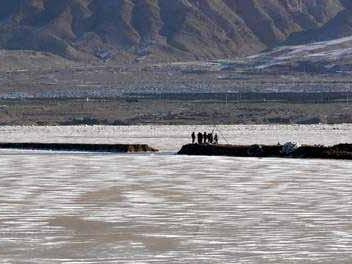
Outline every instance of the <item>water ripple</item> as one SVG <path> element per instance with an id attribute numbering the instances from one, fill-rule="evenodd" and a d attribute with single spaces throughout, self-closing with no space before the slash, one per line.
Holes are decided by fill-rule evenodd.
<path id="1" fill-rule="evenodd" d="M 16 155 L 3 152 L 0 161 L 0 249 L 1 263 L 207 263 L 351 263 L 352 241 L 352 183 L 349 172 L 352 168 L 352 163 L 345 161 L 250 159 L 215 157 L 182 157 L 170 155 L 113 155 L 54 153 L 24 153 Z"/>

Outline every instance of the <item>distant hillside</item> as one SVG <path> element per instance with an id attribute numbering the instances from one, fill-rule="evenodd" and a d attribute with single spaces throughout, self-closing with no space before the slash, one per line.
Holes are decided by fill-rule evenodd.
<path id="1" fill-rule="evenodd" d="M 118 62 L 197 60 L 243 56 L 256 53 L 284 42 L 289 38 L 293 42 L 307 42 L 312 36 L 292 34 L 299 32 L 311 32 L 313 36 L 332 39 L 335 33 L 340 37 L 352 31 L 349 7 L 349 0 L 2 0 L 0 11 L 0 48 L 14 50 L 31 50 L 48 52 L 71 59 L 85 61 L 105 61 L 110 60 Z M 348 25 L 343 22 L 348 19 Z"/>
<path id="2" fill-rule="evenodd" d="M 78 65 L 75 62 L 50 53 L 45 52 L 27 51 L 18 51 L 0 50 L 0 76 L 5 72 L 20 71 L 24 71 L 42 69 L 57 69 L 55 70 L 65 69 L 69 67 L 74 67 Z"/>
<path id="3" fill-rule="evenodd" d="M 286 44 L 303 44 L 310 43 L 318 41 L 324 41 L 331 40 L 339 38 L 351 36 L 352 34 L 352 2 L 351 0 L 349 7 L 341 11 L 333 18 L 325 24 L 318 28 L 300 32 L 295 33 L 290 36 L 286 42 Z"/>

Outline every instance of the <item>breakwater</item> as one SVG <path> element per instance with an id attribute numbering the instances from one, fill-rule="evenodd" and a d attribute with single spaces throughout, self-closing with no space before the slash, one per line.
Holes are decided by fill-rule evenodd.
<path id="1" fill-rule="evenodd" d="M 263 158 L 267 157 L 280 158 L 291 158 L 324 159 L 341 159 L 352 160 L 352 144 L 339 144 L 331 147 L 326 146 L 316 145 L 312 146 L 306 145 L 301 146 L 289 152 L 285 152 L 282 145 L 220 145 L 198 144 L 189 144 L 183 146 L 181 150 L 177 153 L 180 155 L 193 155 L 216 156 L 250 157 L 259 157 Z"/>
<path id="2" fill-rule="evenodd" d="M 157 152 L 158 150 L 153 148 L 146 144 L 85 144 L 63 143 L 0 143 L 0 149 L 9 149 L 32 150 L 39 150 L 62 151 L 71 151 L 94 152 L 110 152 L 125 153 L 148 152 Z"/>

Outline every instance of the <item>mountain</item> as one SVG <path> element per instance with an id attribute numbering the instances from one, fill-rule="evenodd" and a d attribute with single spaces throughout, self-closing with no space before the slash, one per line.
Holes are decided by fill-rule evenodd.
<path id="1" fill-rule="evenodd" d="M 314 28 L 310 30 L 295 33 L 291 35 L 285 43 L 286 44 L 293 45 L 310 43 L 318 41 L 326 41 L 340 38 L 347 37 L 352 35 L 352 1 L 348 0 L 340 0 L 344 7 L 338 14 L 325 24 L 318 28 Z"/>
<path id="2" fill-rule="evenodd" d="M 320 35 L 320 32 L 328 32 L 330 39 L 334 35 L 337 26 L 341 32 L 344 19 L 350 17 L 349 0 L 2 0 L 0 12 L 0 49 L 17 50 L 31 50 L 50 53 L 74 60 L 87 61 L 139 62 L 143 61 L 148 62 L 186 60 L 202 60 L 224 58 L 241 57 L 259 52 L 276 46 L 283 42 L 291 41 L 297 44 L 297 40 L 308 41 L 307 32 Z M 352 30 L 349 26 L 341 35 L 347 34 Z"/>
<path id="3" fill-rule="evenodd" d="M 292 74 L 301 73 L 313 75 L 328 74 L 334 75 L 337 80 L 341 74 L 350 75 L 352 71 L 352 36 L 325 41 L 297 45 L 281 46 L 261 53 L 236 60 L 222 60 L 216 61 L 218 68 L 223 68 L 225 65 L 227 71 L 232 68 L 234 68 L 238 71 L 252 73 L 256 72 L 259 73 Z"/>

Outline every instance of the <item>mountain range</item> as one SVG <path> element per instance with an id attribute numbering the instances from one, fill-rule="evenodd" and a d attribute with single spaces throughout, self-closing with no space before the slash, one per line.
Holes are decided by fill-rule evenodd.
<path id="1" fill-rule="evenodd" d="M 166 62 L 190 60 L 202 60 L 244 57 L 282 45 L 296 45 L 318 41 L 325 41 L 352 35 L 352 4 L 350 0 L 2 0 L 0 11 L 0 49 L 9 50 L 28 50 L 51 53 L 70 60 L 91 62 L 110 61 L 119 63 L 134 62 Z"/>

